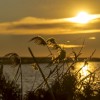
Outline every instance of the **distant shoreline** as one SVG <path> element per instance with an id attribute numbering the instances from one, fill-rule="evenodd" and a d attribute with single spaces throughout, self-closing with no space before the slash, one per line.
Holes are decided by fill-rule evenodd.
<path id="1" fill-rule="evenodd" d="M 49 63 L 53 60 L 50 60 L 53 58 L 49 57 L 36 57 L 37 62 L 40 63 Z M 21 63 L 24 64 L 30 64 L 34 63 L 34 59 L 33 61 L 32 57 L 21 57 Z M 0 64 L 2 62 L 4 64 L 11 64 L 11 62 L 9 58 L 4 58 L 0 57 Z M 91 62 L 100 62 L 100 58 L 91 58 L 93 59 L 89 60 Z M 78 58 L 78 62 L 81 62 L 85 60 L 86 59 L 88 58 Z M 73 60 L 69 59 L 68 58 L 68 62 L 71 62 Z"/>

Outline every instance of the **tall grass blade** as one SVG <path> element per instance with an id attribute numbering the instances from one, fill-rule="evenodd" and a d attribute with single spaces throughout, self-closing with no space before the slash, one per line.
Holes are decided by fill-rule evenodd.
<path id="1" fill-rule="evenodd" d="M 36 60 L 33 54 L 31 49 L 30 48 L 29 46 L 28 49 L 31 55 L 37 66 L 45 82 L 51 94 L 53 100 L 55 100 L 54 94 L 53 93 L 47 81 L 43 72 L 42 71 L 42 70 Z"/>

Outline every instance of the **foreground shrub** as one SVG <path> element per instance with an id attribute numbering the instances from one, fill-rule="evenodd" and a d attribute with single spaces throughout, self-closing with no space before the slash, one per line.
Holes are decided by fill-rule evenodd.
<path id="1" fill-rule="evenodd" d="M 15 83 L 6 78 L 3 74 L 0 78 L 0 93 L 2 100 L 20 100 L 20 91 L 19 86 Z"/>

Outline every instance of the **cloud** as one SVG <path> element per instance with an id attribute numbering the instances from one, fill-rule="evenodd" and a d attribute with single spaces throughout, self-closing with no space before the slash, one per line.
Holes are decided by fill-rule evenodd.
<path id="1" fill-rule="evenodd" d="M 59 46 L 61 46 L 63 48 L 80 48 L 84 46 L 82 45 L 73 45 L 63 44 L 59 44 Z"/>
<path id="2" fill-rule="evenodd" d="M 67 18 L 57 19 L 46 19 L 31 17 L 27 17 L 16 21 L 10 22 L 8 22 L 0 23 L 0 34 L 72 34 L 87 33 L 100 32 L 100 18 L 98 18 L 94 20 L 89 23 L 84 25 L 80 24 L 76 24 L 76 23 L 69 22 Z"/>
<path id="3" fill-rule="evenodd" d="M 95 40 L 97 38 L 95 37 L 90 37 L 87 39 L 91 40 Z"/>

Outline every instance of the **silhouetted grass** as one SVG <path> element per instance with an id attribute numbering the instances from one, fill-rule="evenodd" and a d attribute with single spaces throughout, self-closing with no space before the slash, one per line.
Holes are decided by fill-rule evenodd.
<path id="1" fill-rule="evenodd" d="M 7 78 L 3 75 L 2 70 L 3 72 L 3 66 L 1 63 L 0 74 L 0 100 L 21 100 L 20 97 L 21 99 L 20 91 L 21 91 L 19 87 L 19 85 L 17 85 L 13 80 L 13 83 L 10 79 L 9 80 L 7 76 Z"/>
<path id="2" fill-rule="evenodd" d="M 58 45 L 58 44 L 55 39 L 51 38 L 47 39 L 47 40 L 40 36 L 38 36 L 31 39 L 30 42 L 32 42 L 32 41 L 38 44 L 39 45 L 46 46 L 48 49 L 50 53 L 49 56 L 52 57 L 51 61 L 47 63 L 49 64 L 43 67 L 48 68 L 50 68 L 50 73 L 49 71 L 48 75 L 45 75 L 35 56 L 31 47 L 28 47 L 28 50 L 33 59 L 34 63 L 34 66 L 36 70 L 38 69 L 41 74 L 43 81 L 36 87 L 31 87 L 33 88 L 29 91 L 26 91 L 25 95 L 23 97 L 23 84 L 24 84 L 22 80 L 23 80 L 21 65 L 21 60 L 17 53 L 12 53 L 5 55 L 9 57 L 10 57 L 13 62 L 12 65 L 15 66 L 19 66 L 17 70 L 13 80 L 6 79 L 4 75 L 3 74 L 3 64 L 1 64 L 0 75 L 0 93 L 2 98 L 4 98 L 1 100 L 100 100 L 100 85 L 97 85 L 99 84 L 95 82 L 97 81 L 96 74 L 96 70 L 97 72 L 100 68 L 99 67 L 97 68 L 93 71 L 89 71 L 89 74 L 83 77 L 80 72 L 89 62 L 92 58 L 92 57 L 95 52 L 95 49 L 92 53 L 87 59 L 84 59 L 84 64 L 80 69 L 76 70 L 75 71 L 75 66 L 78 62 L 78 59 L 81 54 L 82 54 L 82 50 L 84 46 L 84 41 L 82 47 L 77 54 L 73 48 L 72 51 L 71 56 L 73 56 L 73 58 L 66 55 L 66 50 Z M 21 88 L 18 87 L 17 82 L 17 81 L 20 77 L 21 81 Z M 59 53 L 55 56 L 52 50 L 52 49 Z M 53 78 L 53 79 L 52 83 L 49 82 L 51 77 Z M 50 67 L 54 66 L 53 67 L 53 68 Z M 36 81 L 37 80 L 33 81 L 36 82 Z M 34 83 L 33 84 L 34 86 Z"/>

